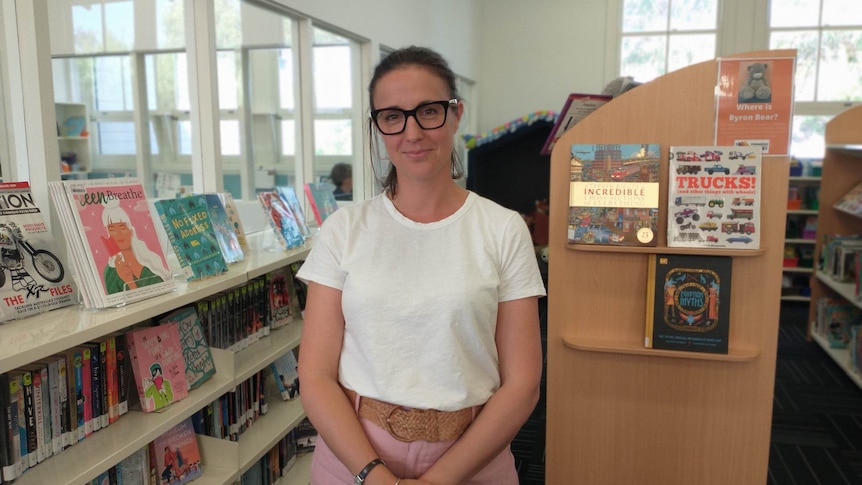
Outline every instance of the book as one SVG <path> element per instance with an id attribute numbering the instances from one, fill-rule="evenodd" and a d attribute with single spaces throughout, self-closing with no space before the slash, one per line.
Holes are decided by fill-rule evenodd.
<path id="1" fill-rule="evenodd" d="M 550 155 L 558 139 L 575 124 L 585 117 L 590 114 L 603 105 L 612 100 L 612 96 L 605 95 L 570 93 L 563 107 L 558 115 L 554 125 L 548 138 L 540 151 L 541 155 Z"/>
<path id="2" fill-rule="evenodd" d="M 170 322 L 163 325 L 141 327 L 130 331 L 125 334 L 127 353 L 132 368 L 135 384 L 143 411 L 148 412 L 157 411 L 165 408 L 174 402 L 180 401 L 188 395 L 188 388 L 185 372 L 185 366 L 177 323 Z"/>
<path id="3" fill-rule="evenodd" d="M 241 219 L 235 202 L 232 195 L 228 192 L 226 192 L 217 194 L 222 203 L 230 223 L 238 240 L 240 246 L 243 251 L 248 251 L 249 247 Z"/>
<path id="4" fill-rule="evenodd" d="M 211 220 L 206 197 L 202 195 L 193 195 L 184 198 L 158 200 L 154 204 L 162 224 L 187 280 L 193 280 L 220 274 L 228 270 L 227 263 L 218 242 Z"/>
<path id="5" fill-rule="evenodd" d="M 227 263 L 232 264 L 244 260 L 244 253 L 239 241 L 238 236 L 223 204 L 222 197 L 218 194 L 205 194 L 205 199 L 208 206 L 210 218 L 210 223 L 214 231 L 222 253 Z"/>
<path id="6" fill-rule="evenodd" d="M 304 242 L 304 238 L 292 213 L 287 206 L 275 192 L 259 192 L 258 199 L 265 213 L 266 218 L 270 226 L 276 234 L 277 238 L 285 248 L 289 249 L 301 246 Z"/>
<path id="7" fill-rule="evenodd" d="M 191 418 L 189 417 L 156 438 L 153 442 L 159 483 L 163 485 L 180 485 L 191 481 L 199 477 L 202 473 L 200 451 L 194 431 Z"/>
<path id="8" fill-rule="evenodd" d="M 148 484 L 149 474 L 149 447 L 145 446 L 123 459 L 117 466 L 120 478 L 122 484 Z"/>
<path id="9" fill-rule="evenodd" d="M 152 218 L 142 184 L 135 178 L 115 178 L 111 179 L 71 180 L 49 183 L 51 198 L 57 209 L 74 268 L 80 282 L 79 289 L 88 308 L 101 308 L 134 302 L 175 290 L 175 285 L 155 229 L 159 223 Z"/>
<path id="10" fill-rule="evenodd" d="M 337 200 L 334 195 L 335 185 L 323 182 L 316 183 L 310 182 L 304 184 L 304 191 L 315 219 L 318 225 L 323 224 L 327 217 L 333 213 L 338 209 Z"/>
<path id="11" fill-rule="evenodd" d="M 182 353 L 185 366 L 185 373 L 189 389 L 195 389 L 212 376 L 216 371 L 211 351 L 204 334 L 195 306 L 188 306 L 172 312 L 160 320 L 160 325 L 173 323 L 177 325 L 182 346 Z"/>
<path id="12" fill-rule="evenodd" d="M 862 181 L 856 185 L 848 192 L 842 196 L 839 200 L 834 203 L 833 207 L 838 210 L 858 217 L 862 217 Z"/>
<path id="13" fill-rule="evenodd" d="M 645 346 L 649 348 L 727 354 L 728 349 L 732 262 L 732 258 L 728 256 L 714 256 L 683 254 L 650 254 L 648 261 Z"/>
<path id="14" fill-rule="evenodd" d="M 270 369 L 275 379 L 276 385 L 283 400 L 291 400 L 299 395 L 299 378 L 297 370 L 297 360 L 293 350 L 284 353 L 276 359 L 270 365 Z"/>
<path id="15" fill-rule="evenodd" d="M 692 247 L 738 249 L 758 249 L 760 245 L 759 235 L 760 231 L 762 158 L 761 149 L 757 147 L 748 147 L 742 152 L 742 147 L 724 146 L 671 146 L 668 161 L 668 207 L 667 246 L 672 247 Z"/>
<path id="16" fill-rule="evenodd" d="M 294 216 L 301 234 L 305 237 L 309 237 L 311 233 L 306 221 L 300 202 L 293 187 L 289 186 L 276 186 L 275 191 Z"/>
<path id="17" fill-rule="evenodd" d="M 571 166 L 568 221 L 568 243 L 625 246 L 656 246 L 659 204 L 660 144 L 574 144 L 571 148 Z"/>
<path id="18" fill-rule="evenodd" d="M 293 272 L 287 267 L 281 267 L 266 274 L 266 284 L 268 296 L 267 300 L 268 306 L 269 322 L 271 329 L 278 329 L 288 324 L 299 313 L 298 304 L 294 283 Z"/>
<path id="19" fill-rule="evenodd" d="M 10 482 L 17 477 L 17 458 L 15 454 L 13 437 L 17 439 L 17 422 L 13 425 L 13 405 L 10 393 L 10 382 L 9 375 L 5 372 L 0 374 L 0 477 L 2 482 Z M 17 416 L 17 401 L 15 407 Z"/>
<path id="20" fill-rule="evenodd" d="M 67 271 L 64 259 L 60 257 L 53 235 L 49 230 L 40 209 L 35 202 L 28 182 L 0 183 L 0 321 L 20 318 L 77 303 L 76 288 L 71 273 Z"/>

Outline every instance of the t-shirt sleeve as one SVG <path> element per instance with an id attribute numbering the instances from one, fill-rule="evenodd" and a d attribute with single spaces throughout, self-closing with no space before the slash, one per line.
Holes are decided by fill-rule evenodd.
<path id="1" fill-rule="evenodd" d="M 502 261 L 499 294 L 499 301 L 507 301 L 534 296 L 545 296 L 546 292 L 537 261 L 535 251 L 527 225 L 518 214 L 514 213 L 509 219 L 501 244 L 502 249 L 501 253 Z"/>
<path id="2" fill-rule="evenodd" d="M 343 245 L 343 235 L 347 232 L 345 229 L 344 218 L 336 215 L 337 211 L 331 215 L 321 227 L 318 236 L 314 239 L 312 248 L 297 273 L 297 277 L 307 283 L 311 281 L 340 290 L 342 289 L 347 275 L 341 268 L 341 257 Z"/>

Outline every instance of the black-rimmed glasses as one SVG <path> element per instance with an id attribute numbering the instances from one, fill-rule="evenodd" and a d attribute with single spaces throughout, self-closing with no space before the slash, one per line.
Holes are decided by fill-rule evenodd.
<path id="1" fill-rule="evenodd" d="M 448 107 L 457 106 L 458 100 L 454 98 L 449 100 L 435 101 L 421 104 L 412 110 L 405 110 L 394 108 L 387 108 L 371 111 L 371 117 L 380 132 L 385 135 L 395 135 L 401 133 L 406 129 L 407 119 L 412 115 L 421 129 L 428 130 L 436 129 L 443 126 L 447 119 Z"/>

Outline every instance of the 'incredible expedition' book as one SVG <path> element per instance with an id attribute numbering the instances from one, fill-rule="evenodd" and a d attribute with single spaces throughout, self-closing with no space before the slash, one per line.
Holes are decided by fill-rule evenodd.
<path id="1" fill-rule="evenodd" d="M 167 199 L 159 200 L 154 203 L 162 224 L 187 280 L 192 280 L 221 274 L 227 271 L 227 263 L 218 242 L 204 195 L 195 195 L 178 199 Z"/>
<path id="2" fill-rule="evenodd" d="M 760 147 L 712 146 L 674 146 L 670 148 L 669 163 L 667 246 L 672 247 L 693 247 L 739 249 L 758 249 L 761 213 L 760 199 L 762 180 L 762 156 Z"/>
<path id="3" fill-rule="evenodd" d="M 585 244 L 631 246 L 656 246 L 659 202 L 659 176 L 660 144 L 573 144 L 571 150 L 570 192 L 568 219 L 568 243 L 573 244 Z"/>
<path id="4" fill-rule="evenodd" d="M 648 263 L 645 347 L 650 348 L 727 354 L 728 350 L 732 258 L 728 256 L 713 256 L 670 254 L 650 254 Z"/>
<path id="5" fill-rule="evenodd" d="M 39 208 L 34 201 L 28 182 L 0 183 L 0 321 L 20 318 L 77 303 L 76 293 L 71 273 L 67 271 Z"/>

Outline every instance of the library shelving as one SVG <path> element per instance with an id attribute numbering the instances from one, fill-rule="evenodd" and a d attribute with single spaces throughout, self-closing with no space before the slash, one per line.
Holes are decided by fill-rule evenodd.
<path id="1" fill-rule="evenodd" d="M 178 281 L 176 291 L 119 307 L 96 310 L 84 309 L 82 305 L 63 308 L 0 325 L 0 372 L 7 372 L 37 360 L 134 325 L 215 294 L 246 283 L 251 279 L 305 258 L 312 243 L 292 250 L 277 249 L 263 241 L 273 239 L 258 233 L 249 236 L 250 249 L 243 262 L 232 265 L 226 274 L 192 282 Z M 24 473 L 15 482 L 22 485 L 87 483 L 180 422 L 241 383 L 299 344 L 302 322 L 298 317 L 292 322 L 238 352 L 212 348 L 217 373 L 185 398 L 171 405 L 163 412 L 146 413 L 132 409 L 115 422 Z M 285 401 L 274 397 L 268 400 L 268 411 L 234 443 L 198 435 L 204 473 L 194 483 L 211 484 L 229 484 L 234 482 L 306 416 L 298 400 Z M 308 457 L 301 457 L 285 483 L 289 485 L 308 485 Z"/>
<path id="2" fill-rule="evenodd" d="M 858 131 L 862 123 L 862 105 L 848 109 L 835 116 L 826 124 L 825 139 L 826 144 L 823 162 L 815 255 L 818 259 L 821 254 L 824 235 L 853 235 L 862 233 L 862 219 L 833 208 L 834 204 L 857 184 L 862 181 L 862 134 Z M 855 382 L 862 387 L 862 377 L 852 370 L 848 349 L 832 349 L 825 336 L 817 335 L 814 328 L 817 310 L 817 300 L 825 296 L 842 298 L 862 309 L 862 302 L 855 295 L 855 283 L 840 283 L 834 280 L 825 272 L 818 268 L 810 278 L 811 292 L 811 304 L 809 310 L 809 336 L 822 347 Z"/>
<path id="3" fill-rule="evenodd" d="M 785 253 L 783 265 L 782 301 L 810 302 L 810 291 L 809 280 L 813 272 L 817 217 L 819 205 L 818 195 L 821 177 L 810 175 L 789 176 L 790 193 L 788 198 L 787 221 L 785 232 Z"/>
<path id="4" fill-rule="evenodd" d="M 91 139 L 88 134 L 89 124 L 88 110 L 86 105 L 81 103 L 55 103 L 55 112 L 57 123 L 57 135 L 61 157 L 69 160 L 74 159 L 74 164 L 70 164 L 66 169 L 62 169 L 61 173 L 65 176 L 88 172 L 91 166 Z"/>
<path id="5" fill-rule="evenodd" d="M 595 485 L 627 483 L 696 483 L 701 484 L 762 483 L 766 480 L 769 451 L 789 167 L 788 155 L 765 156 L 762 175 L 760 245 L 759 250 L 717 250 L 667 247 L 665 210 L 660 210 L 657 248 L 614 248 L 567 245 L 567 227 L 571 146 L 576 143 L 659 143 L 663 150 L 672 145 L 715 145 L 715 89 L 720 58 L 672 72 L 628 91 L 586 117 L 562 136 L 551 155 L 547 371 L 546 482 L 551 483 L 589 483 Z M 733 259 L 729 351 L 726 355 L 644 349 L 648 255 L 662 253 L 731 255 Z M 795 58 L 796 50 L 773 50 L 734 55 L 730 59 Z M 668 187 L 667 153 L 661 155 L 660 186 Z M 660 190 L 659 208 L 667 208 L 667 190 Z"/>

